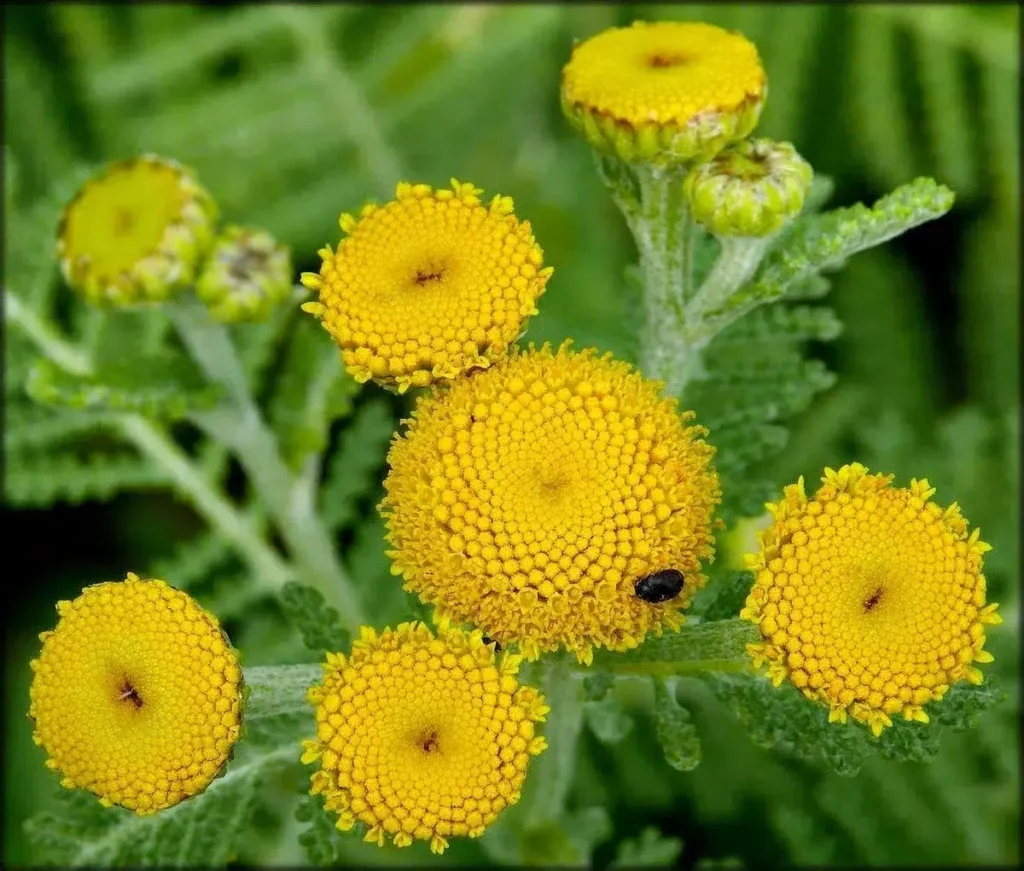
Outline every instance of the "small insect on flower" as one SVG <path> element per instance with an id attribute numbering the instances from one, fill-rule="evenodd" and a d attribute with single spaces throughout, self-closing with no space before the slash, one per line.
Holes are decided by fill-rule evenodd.
<path id="1" fill-rule="evenodd" d="M 682 591 L 685 580 L 683 573 L 675 569 L 664 569 L 641 578 L 635 583 L 635 592 L 638 597 L 649 603 L 661 603 L 673 599 Z"/>
<path id="2" fill-rule="evenodd" d="M 33 740 L 48 753 L 47 767 L 62 774 L 61 784 L 68 788 L 82 787 L 96 794 L 104 806 L 119 805 L 143 815 L 169 807 L 204 790 L 227 763 L 240 733 L 242 676 L 238 660 L 215 618 L 188 596 L 159 580 L 142 580 L 130 573 L 125 581 L 88 586 L 76 600 L 58 602 L 59 620 L 55 629 L 41 634 L 42 652 L 32 663 L 29 716 L 34 724 Z"/>
<path id="3" fill-rule="evenodd" d="M 403 574 L 407 589 L 456 622 L 472 624 L 531 658 L 561 648 L 572 650 L 582 664 L 591 662 L 595 646 L 624 651 L 639 645 L 648 633 L 678 628 L 693 595 L 706 581 L 701 569 L 714 555 L 714 510 L 721 496 L 705 429 L 691 423 L 693 415 L 662 394 L 662 383 L 649 381 L 629 365 L 589 351 L 576 353 L 567 346 L 529 349 L 417 402 L 405 433 L 392 443 L 382 511 L 387 523 L 393 574 Z M 635 581 L 667 566 L 676 567 L 686 582 L 673 598 L 653 604 L 637 597 Z"/>
<path id="4" fill-rule="evenodd" d="M 486 645 L 490 645 L 494 647 L 495 652 L 500 652 L 502 649 L 501 643 L 494 639 L 487 636 L 482 636 L 482 642 Z"/>

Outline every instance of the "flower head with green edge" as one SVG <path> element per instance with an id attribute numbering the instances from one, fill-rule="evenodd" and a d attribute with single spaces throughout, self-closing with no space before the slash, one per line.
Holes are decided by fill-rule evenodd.
<path id="1" fill-rule="evenodd" d="M 266 319 L 275 307 L 287 299 L 292 288 L 292 267 L 289 249 L 280 244 L 267 231 L 230 225 L 223 230 L 214 242 L 212 249 L 204 264 L 196 286 L 197 295 L 209 308 L 214 318 L 223 322 L 256 321 Z"/>
<path id="2" fill-rule="evenodd" d="M 364 626 L 349 656 L 328 652 L 323 682 L 309 689 L 309 701 L 316 707 L 317 739 L 305 742 L 304 764 L 319 762 L 319 769 L 313 775 L 311 793 L 325 795 L 325 809 L 338 814 L 337 828 L 349 831 L 359 820 L 369 828 L 364 839 L 382 846 L 387 836 L 399 847 L 409 846 L 414 839 L 429 841 L 432 852 L 444 852 L 450 837 L 479 837 L 505 808 L 517 802 L 530 758 L 544 751 L 547 742 L 534 731 L 549 710 L 539 692 L 516 679 L 521 658 L 506 652 L 496 656 L 493 646 L 484 644 L 480 632 L 464 633 L 442 622 L 436 635 L 423 623 L 405 623 L 379 633 Z"/>
<path id="3" fill-rule="evenodd" d="M 709 24 L 693 22 L 636 22 L 630 27 L 608 29 L 575 46 L 562 74 L 561 98 L 564 113 L 593 146 L 629 162 L 671 164 L 708 159 L 730 142 L 746 137 L 756 127 L 767 91 L 767 81 L 755 46 L 744 37 Z"/>
<path id="4" fill-rule="evenodd" d="M 227 763 L 241 728 L 242 675 L 237 658 L 215 618 L 184 593 L 159 580 L 141 580 L 130 572 L 124 582 L 108 582 L 86 587 L 76 599 L 57 603 L 59 620 L 55 629 L 41 634 L 41 656 L 32 662 L 29 715 L 34 724 L 33 740 L 49 754 L 45 765 L 61 774 L 64 788 L 82 787 L 96 794 L 105 806 L 120 805 L 142 815 L 162 810 L 204 790 Z"/>
<path id="5" fill-rule="evenodd" d="M 199 263 L 211 243 L 218 208 L 209 193 L 198 184 L 192 171 L 169 159 L 146 155 L 112 164 L 88 182 L 63 211 L 58 234 L 57 249 L 62 272 L 68 284 L 92 303 L 119 306 L 160 301 L 194 281 Z"/>
<path id="6" fill-rule="evenodd" d="M 944 509 L 929 499 L 935 492 L 926 480 L 912 480 L 908 488 L 891 487 L 893 475 L 871 475 L 864 466 L 856 463 L 825 471 L 821 486 L 811 499 L 805 495 L 803 481 L 786 487 L 781 502 L 769 506 L 775 521 L 761 536 L 760 552 L 747 558 L 756 579 L 740 617 L 758 625 L 763 641 L 748 647 L 757 668 L 765 665 L 776 686 L 787 678 L 809 698 L 829 706 L 829 720 L 845 722 L 848 715 L 869 725 L 876 737 L 891 724 L 890 716 L 901 712 L 906 720 L 929 721 L 922 705 L 940 699 L 958 679 L 980 684 L 983 675 L 973 664 L 993 661 L 984 649 L 986 624 L 1001 623 L 996 604 L 986 604 L 982 556 L 990 547 L 967 524 L 955 503 Z"/>
<path id="7" fill-rule="evenodd" d="M 447 392 L 419 397 L 406 432 L 392 442 L 383 503 L 394 573 L 403 575 L 406 588 L 437 607 L 439 615 L 477 626 L 504 645 L 513 641 L 529 659 L 563 646 L 589 664 L 594 645 L 622 651 L 640 644 L 647 632 L 678 628 L 693 593 L 705 583 L 700 564 L 713 556 L 712 514 L 721 494 L 704 428 L 688 425 L 693 412 L 679 413 L 675 400 L 660 396 L 661 383 L 646 380 L 628 365 L 590 351 L 572 352 L 566 343 L 556 353 L 547 346 L 513 354 L 505 363 L 454 383 Z M 634 592 L 637 580 L 666 567 L 682 572 L 686 582 L 677 597 L 661 603 L 646 602 Z"/>
<path id="8" fill-rule="evenodd" d="M 710 161 L 693 168 L 684 181 L 684 191 L 695 219 L 716 236 L 740 236 L 757 237 L 771 235 L 800 212 L 813 175 L 812 167 L 799 155 L 791 144 L 763 139 L 751 139 L 737 143 L 725 149 Z"/>
<path id="9" fill-rule="evenodd" d="M 383 206 L 365 205 L 358 218 L 344 213 L 339 222 L 346 236 L 334 251 L 328 246 L 319 252 L 323 261 L 320 273 L 303 273 L 302 284 L 319 293 L 319 301 L 304 304 L 303 309 L 317 317 L 341 348 L 345 368 L 359 383 L 372 379 L 399 392 L 456 377 L 469 370 L 486 367 L 505 356 L 511 343 L 520 336 L 553 270 L 542 267 L 543 256 L 528 222 L 516 219 L 512 198 L 497 195 L 484 206 L 479 188 L 452 179 L 451 189 L 434 189 L 425 184 L 399 183 L 395 199 Z"/>

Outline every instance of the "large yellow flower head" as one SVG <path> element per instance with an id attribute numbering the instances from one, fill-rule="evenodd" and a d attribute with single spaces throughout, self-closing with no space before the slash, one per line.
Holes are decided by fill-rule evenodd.
<path id="1" fill-rule="evenodd" d="M 320 251 L 323 263 L 319 274 L 303 273 L 304 286 L 319 292 L 319 301 L 302 306 L 317 317 L 341 348 L 345 367 L 360 383 L 371 379 L 402 392 L 487 366 L 504 356 L 523 330 L 526 319 L 537 312 L 536 304 L 553 270 L 542 267 L 543 257 L 528 223 L 515 218 L 512 198 L 497 195 L 486 205 L 480 200 L 481 190 L 453 179 L 451 189 L 434 189 L 424 184 L 399 183 L 395 200 L 381 207 L 370 204 L 363 208 L 359 219 L 343 213 L 340 228 L 347 234 L 334 252 L 328 247 Z"/>
<path id="2" fill-rule="evenodd" d="M 802 482 L 786 487 L 782 501 L 770 507 L 775 523 L 761 534 L 761 551 L 747 560 L 757 579 L 740 616 L 758 625 L 763 641 L 749 647 L 757 667 L 767 662 L 768 674 L 777 685 L 787 678 L 809 698 L 830 706 L 830 720 L 845 722 L 847 714 L 869 725 L 876 736 L 892 724 L 890 716 L 901 712 L 907 720 L 929 721 L 921 706 L 939 698 L 958 679 L 980 684 L 983 674 L 971 664 L 993 660 L 984 649 L 984 624 L 1001 623 L 996 604 L 987 605 L 981 555 L 991 548 L 967 524 L 955 502 L 946 509 L 929 500 L 935 491 L 926 480 L 912 480 L 908 489 L 891 487 L 893 475 L 871 475 L 864 466 L 854 463 L 836 471 L 826 468 L 821 488 L 808 500 Z"/>
<path id="3" fill-rule="evenodd" d="M 92 303 L 119 306 L 162 300 L 194 281 L 200 260 L 212 242 L 217 207 L 209 193 L 198 184 L 192 171 L 167 158 L 147 155 L 109 165 L 101 174 L 90 180 L 67 206 L 62 217 L 57 246 L 62 272 L 69 285 Z"/>
<path id="4" fill-rule="evenodd" d="M 56 605 L 60 618 L 55 630 L 42 633 L 42 653 L 31 665 L 34 672 L 29 715 L 34 721 L 34 741 L 48 753 L 47 766 L 63 775 L 63 787 L 82 787 L 96 794 L 104 805 L 118 804 L 143 815 L 168 807 L 204 790 L 224 766 L 239 735 L 242 683 L 240 666 L 216 619 L 189 597 L 160 580 L 142 580 L 130 573 L 125 581 L 88 586 L 77 599 Z"/>
<path id="5" fill-rule="evenodd" d="M 325 808 L 338 814 L 337 828 L 350 830 L 359 820 L 369 828 L 364 839 L 382 846 L 387 835 L 401 848 L 416 839 L 429 841 L 433 852 L 443 852 L 451 836 L 479 837 L 506 807 L 517 802 L 530 757 L 546 748 L 545 739 L 534 732 L 548 710 L 539 692 L 516 681 L 520 658 L 505 652 L 497 658 L 492 645 L 483 644 L 480 632 L 468 634 L 442 624 L 436 637 L 424 624 L 406 623 L 378 634 L 365 626 L 349 657 L 328 653 L 323 683 L 310 689 L 309 698 L 316 708 L 317 740 L 305 742 L 304 764 L 319 760 L 320 768 L 313 776 L 311 793 L 325 795 Z"/>
<path id="6" fill-rule="evenodd" d="M 681 625 L 681 611 L 704 581 L 700 564 L 713 556 L 712 514 L 720 496 L 717 477 L 710 465 L 713 450 L 702 438 L 704 428 L 686 425 L 693 413 L 679 414 L 675 401 L 660 396 L 660 383 L 645 380 L 627 364 L 589 352 L 573 353 L 565 345 L 555 353 L 547 346 L 514 355 L 505 363 L 456 383 L 444 394 L 420 397 L 406 433 L 392 443 L 383 504 L 395 573 L 403 574 L 406 587 L 456 621 L 473 623 L 501 643 L 516 642 L 528 657 L 563 646 L 588 663 L 596 644 L 620 651 L 638 645 L 648 631 Z M 636 583 L 661 569 L 681 572 L 685 582 L 672 599 L 651 602 L 637 595 Z"/>
<path id="7" fill-rule="evenodd" d="M 767 91 L 766 78 L 755 46 L 742 36 L 708 24 L 692 22 L 637 22 L 630 27 L 608 29 L 577 45 L 562 72 L 561 96 L 564 113 L 595 147 L 618 155 L 625 160 L 667 164 L 713 157 L 724 145 L 747 136 L 757 124 Z"/>

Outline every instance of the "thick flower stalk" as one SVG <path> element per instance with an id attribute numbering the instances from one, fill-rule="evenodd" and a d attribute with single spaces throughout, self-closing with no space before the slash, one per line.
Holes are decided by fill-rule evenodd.
<path id="1" fill-rule="evenodd" d="M 755 46 L 742 36 L 708 24 L 689 22 L 636 22 L 630 27 L 608 29 L 577 45 L 562 72 L 561 96 L 564 113 L 594 147 L 627 161 L 668 165 L 711 158 L 724 146 L 749 134 L 756 125 L 767 93 L 767 80 Z"/>
<path id="2" fill-rule="evenodd" d="M 339 222 L 346 236 L 334 251 L 328 246 L 320 251 L 323 262 L 319 274 L 303 273 L 302 284 L 319 293 L 319 301 L 305 304 L 302 308 L 317 317 L 341 348 L 345 368 L 360 383 L 372 379 L 397 392 L 453 378 L 473 369 L 485 368 L 506 355 L 510 344 L 520 336 L 553 270 L 542 266 L 544 257 L 528 222 L 516 219 L 512 198 L 497 195 L 484 205 L 480 189 L 452 179 L 452 189 L 434 189 L 424 184 L 399 183 L 394 200 L 382 206 L 366 205 L 358 218 L 344 213 Z"/>
<path id="3" fill-rule="evenodd" d="M 453 384 L 447 392 L 419 398 L 406 432 L 392 443 L 382 511 L 386 519 L 394 572 L 403 575 L 406 587 L 437 607 L 439 614 L 476 625 L 502 644 L 516 642 L 527 657 L 564 647 L 589 664 L 594 645 L 621 651 L 638 645 L 649 631 L 678 628 L 693 593 L 705 583 L 701 565 L 713 557 L 712 513 L 721 496 L 703 427 L 689 425 L 693 412 L 680 413 L 674 400 L 662 397 L 660 383 L 645 380 L 627 364 L 588 351 L 573 353 L 566 345 L 556 352 L 546 346 L 513 355 L 506 363 Z M 685 579 L 676 596 L 652 603 L 637 595 L 636 584 L 651 573 L 671 568 Z"/>
<path id="4" fill-rule="evenodd" d="M 829 706 L 829 720 L 844 722 L 848 715 L 869 725 L 877 737 L 899 712 L 908 720 L 929 721 L 923 705 L 941 699 L 950 686 L 961 679 L 980 684 L 983 675 L 974 665 L 993 661 L 985 646 L 985 625 L 1001 623 L 996 604 L 987 604 L 981 556 L 991 548 L 969 527 L 955 503 L 944 509 L 929 499 L 935 492 L 926 480 L 912 480 L 908 488 L 891 487 L 892 475 L 870 475 L 865 467 L 857 463 L 825 471 L 820 489 L 808 499 L 802 481 L 786 487 L 781 502 L 769 506 L 775 523 L 761 534 L 760 552 L 747 558 L 756 578 L 741 617 L 758 625 L 763 641 L 749 647 L 756 667 L 764 665 L 776 685 L 787 679 L 809 698 Z"/>
<path id="5" fill-rule="evenodd" d="M 212 249 L 204 264 L 196 286 L 197 296 L 206 304 L 214 318 L 223 322 L 256 321 L 265 320 L 276 307 L 289 297 L 292 287 L 292 264 L 289 250 L 264 230 L 234 226 L 229 226 L 223 230 L 214 242 Z"/>
<path id="6" fill-rule="evenodd" d="M 192 171 L 169 159 L 147 155 L 110 165 L 101 174 L 90 180 L 67 206 L 61 220 L 57 244 L 60 267 L 67 283 L 91 303 L 121 306 L 160 301 L 193 283 L 201 260 L 212 241 L 217 208 L 210 194 L 198 184 Z"/>
<path id="7" fill-rule="evenodd" d="M 311 793 L 324 795 L 326 809 L 338 815 L 337 828 L 349 831 L 359 820 L 368 828 L 364 839 L 382 846 L 388 837 L 399 847 L 409 846 L 416 839 L 428 841 L 433 852 L 443 852 L 450 837 L 479 837 L 507 806 L 517 803 L 530 758 L 542 752 L 547 742 L 534 732 L 548 710 L 541 695 L 532 687 L 521 685 L 516 678 L 521 658 L 484 643 L 479 631 L 468 634 L 442 624 L 436 636 L 422 623 L 405 623 L 379 633 L 365 626 L 350 655 L 328 653 L 323 681 L 309 690 L 309 700 L 316 707 L 317 739 L 305 742 L 304 763 L 320 762 L 312 777 Z"/>
<path id="8" fill-rule="evenodd" d="M 61 774 L 63 787 L 81 787 L 95 793 L 104 805 L 121 805 L 141 815 L 164 809 L 204 790 L 228 761 L 241 727 L 242 676 L 238 660 L 215 618 L 184 593 L 159 580 L 142 580 L 130 573 L 124 582 L 109 582 L 87 587 L 76 600 L 58 602 L 59 620 L 55 629 L 41 634 L 43 645 L 39 658 L 31 663 L 33 674 L 29 715 L 34 723 L 34 741 L 48 753 L 47 766 Z"/>

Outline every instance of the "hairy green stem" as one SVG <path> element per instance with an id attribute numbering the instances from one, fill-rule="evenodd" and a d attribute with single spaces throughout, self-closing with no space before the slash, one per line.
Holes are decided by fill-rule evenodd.
<path id="1" fill-rule="evenodd" d="M 627 661 L 612 665 L 605 666 L 603 670 L 620 677 L 673 676 L 689 676 L 707 673 L 753 674 L 754 670 L 750 661 L 741 661 L 733 659 L 709 660 L 631 662 Z M 581 669 L 576 673 L 579 678 L 585 677 L 593 671 Z"/>
<path id="2" fill-rule="evenodd" d="M 701 327 L 706 327 L 704 317 L 727 303 L 730 297 L 752 277 L 763 257 L 771 240 L 771 236 L 765 237 L 720 237 L 721 252 L 715 264 L 693 299 L 687 307 L 687 319 L 693 326 L 690 331 L 693 341 L 700 346 L 706 345 L 715 334 Z"/>
<path id="3" fill-rule="evenodd" d="M 681 396 L 688 382 L 701 372 L 700 354 L 688 338 L 686 304 L 692 293 L 694 223 L 683 193 L 684 173 L 677 168 L 641 164 L 627 167 L 607 157 L 598 157 L 598 171 L 625 217 L 637 245 L 644 300 L 644 325 L 640 345 L 640 368 L 647 376 L 664 381 L 668 395 Z"/>
<path id="4" fill-rule="evenodd" d="M 17 293 L 4 288 L 4 312 L 5 320 L 18 326 L 22 331 L 36 346 L 44 356 L 68 373 L 81 376 L 92 375 L 92 363 L 87 354 L 60 336 L 56 330 L 23 302 Z"/>
<path id="5" fill-rule="evenodd" d="M 219 534 L 232 544 L 253 568 L 260 583 L 272 589 L 277 589 L 294 576 L 294 571 L 269 547 L 242 514 L 209 485 L 188 455 L 144 418 L 132 414 L 119 417 L 120 430 L 138 449 L 160 467 L 168 471 L 179 489 L 189 497 L 197 510 Z"/>
<path id="6" fill-rule="evenodd" d="M 345 627 L 354 632 L 364 620 L 361 602 L 342 566 L 327 530 L 316 515 L 308 495 L 308 484 L 297 481 L 283 459 L 276 439 L 251 396 L 243 368 L 225 328 L 213 320 L 206 309 L 194 300 L 181 300 L 168 305 L 169 313 L 186 347 L 211 382 L 221 384 L 227 392 L 228 401 L 211 410 L 192 414 L 192 419 L 211 437 L 229 446 L 238 459 L 281 534 L 305 581 L 319 590 L 339 611 Z"/>
<path id="7" fill-rule="evenodd" d="M 292 577 L 295 572 L 263 540 L 243 514 L 210 485 L 192 459 L 183 451 L 159 428 L 149 421 L 135 414 L 118 414 L 112 416 L 125 436 L 145 455 L 170 475 L 176 490 L 188 498 L 199 513 L 215 531 L 231 543 L 251 566 L 259 582 L 270 588 L 277 588 Z M 88 354 L 61 336 L 58 331 L 23 303 L 16 293 L 5 289 L 5 316 L 9 322 L 17 325 L 33 342 L 42 354 L 68 373 L 84 377 L 92 374 L 93 366 Z"/>

